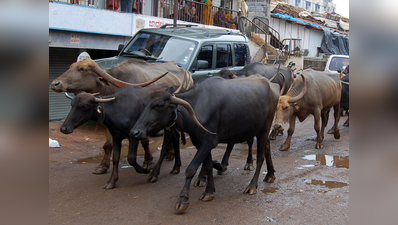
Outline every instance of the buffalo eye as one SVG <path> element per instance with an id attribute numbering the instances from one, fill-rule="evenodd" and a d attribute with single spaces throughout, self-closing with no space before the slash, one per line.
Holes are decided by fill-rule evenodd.
<path id="1" fill-rule="evenodd" d="M 165 106 L 162 104 L 156 104 L 155 107 L 155 109 L 160 110 Z"/>
<path id="2" fill-rule="evenodd" d="M 83 72 L 87 71 L 86 68 L 83 67 L 79 69 L 82 73 Z"/>
<path id="3" fill-rule="evenodd" d="M 285 109 L 283 110 L 287 110 L 289 107 L 289 106 L 287 106 L 283 108 Z"/>
<path id="4" fill-rule="evenodd" d="M 82 112 L 83 111 L 87 111 L 89 108 L 89 106 L 87 105 L 85 105 L 81 107 Z"/>

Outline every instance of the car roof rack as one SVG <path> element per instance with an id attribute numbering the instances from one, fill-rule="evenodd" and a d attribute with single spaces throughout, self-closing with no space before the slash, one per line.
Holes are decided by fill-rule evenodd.
<path id="1" fill-rule="evenodd" d="M 161 27 L 158 28 L 163 29 L 170 27 L 196 27 L 199 25 L 191 24 L 166 24 L 162 25 Z"/>
<path id="2" fill-rule="evenodd" d="M 212 35 L 229 35 L 234 34 L 236 33 L 231 30 L 219 30 L 209 31 L 211 30 L 207 31 L 204 35 L 206 37 L 210 37 Z"/>

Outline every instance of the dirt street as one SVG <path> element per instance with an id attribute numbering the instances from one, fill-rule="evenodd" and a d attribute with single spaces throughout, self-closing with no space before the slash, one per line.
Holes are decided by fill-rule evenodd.
<path id="1" fill-rule="evenodd" d="M 214 201 L 204 202 L 199 199 L 204 187 L 191 187 L 190 204 L 185 213 L 176 213 L 173 209 L 185 180 L 185 170 L 197 150 L 188 142 L 186 146 L 181 145 L 182 168 L 178 175 L 168 174 L 175 162 L 164 160 L 157 183 L 147 183 L 148 174 L 139 174 L 126 162 L 127 140 L 123 141 L 122 158 L 119 168 L 119 179 L 115 189 L 108 190 L 102 189 L 110 177 L 111 170 L 102 175 L 95 175 L 91 173 L 101 160 L 103 152 L 102 148 L 105 138 L 105 130 L 102 126 L 96 131 L 96 124 L 81 126 L 68 136 L 59 131 L 62 122 L 49 122 L 49 137 L 60 142 L 61 148 L 49 148 L 49 224 L 209 224 L 348 224 L 349 188 L 349 128 L 342 125 L 348 117 L 344 116 L 340 121 L 341 139 L 335 140 L 331 134 L 325 134 L 324 149 L 319 150 L 315 149 L 315 135 L 313 117 L 307 118 L 303 123 L 297 122 L 296 130 L 293 135 L 291 148 L 284 152 L 278 151 L 279 146 L 286 140 L 286 133 L 270 143 L 276 179 L 274 183 L 263 183 L 266 166 L 264 161 L 256 195 L 243 194 L 255 171 L 243 171 L 247 154 L 247 143 L 236 144 L 230 158 L 228 170 L 219 176 L 214 169 L 214 177 L 216 189 Z M 162 137 L 152 138 L 150 147 L 156 163 L 159 156 Z M 212 150 L 213 159 L 221 161 L 227 144 L 220 144 L 217 148 Z M 140 148 L 138 160 L 142 165 L 143 152 Z M 327 130 L 331 128 L 333 120 L 331 112 Z M 256 149 L 256 141 L 252 147 Z"/>

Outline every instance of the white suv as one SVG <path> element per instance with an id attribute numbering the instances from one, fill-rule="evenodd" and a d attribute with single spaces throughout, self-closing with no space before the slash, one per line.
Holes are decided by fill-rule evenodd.
<path id="1" fill-rule="evenodd" d="M 349 66 L 349 56 L 347 55 L 330 55 L 326 64 L 325 71 L 334 73 L 338 73 L 338 69 L 339 70 L 343 71 L 348 64 Z"/>

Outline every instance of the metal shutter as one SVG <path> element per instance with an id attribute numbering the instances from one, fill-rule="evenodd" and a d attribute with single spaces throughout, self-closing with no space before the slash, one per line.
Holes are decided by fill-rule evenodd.
<path id="1" fill-rule="evenodd" d="M 51 82 L 56 78 L 63 74 L 64 72 L 68 70 L 71 64 L 76 61 L 79 53 L 79 49 L 67 48 L 56 48 L 50 47 L 49 50 L 49 121 L 56 120 L 60 120 L 67 116 L 71 108 L 70 104 L 71 100 L 66 98 L 63 93 L 57 93 L 52 91 L 50 87 Z"/>

